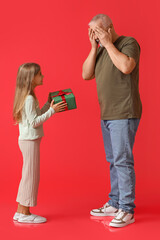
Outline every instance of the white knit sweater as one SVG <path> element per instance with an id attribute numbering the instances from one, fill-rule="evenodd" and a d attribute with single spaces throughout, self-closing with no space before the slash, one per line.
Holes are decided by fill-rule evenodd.
<path id="1" fill-rule="evenodd" d="M 28 95 L 25 100 L 24 106 L 22 112 L 22 121 L 23 122 L 19 123 L 19 140 L 33 140 L 41 137 L 44 136 L 43 125 L 44 122 L 52 116 L 55 112 L 55 110 L 51 107 L 49 102 L 46 102 L 44 106 L 40 109 L 38 103 L 37 105 L 36 101 L 32 95 Z"/>

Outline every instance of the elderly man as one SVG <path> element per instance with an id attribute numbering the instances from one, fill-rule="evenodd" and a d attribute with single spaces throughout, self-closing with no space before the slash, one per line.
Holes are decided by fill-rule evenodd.
<path id="1" fill-rule="evenodd" d="M 139 92 L 139 65 L 140 47 L 137 41 L 132 37 L 121 35 L 120 36 L 116 33 L 111 20 L 107 15 L 102 14 L 98 14 L 89 22 L 89 37 L 91 44 L 91 50 L 83 65 L 82 77 L 86 80 L 96 79 L 97 90 L 101 113 L 101 125 L 106 157 L 107 160 L 110 164 L 110 175 L 111 189 L 108 202 L 102 207 L 97 209 L 93 209 L 90 213 L 95 216 L 115 216 L 109 225 L 113 227 L 122 227 L 135 222 L 134 215 L 134 210 L 135 206 L 134 202 L 135 198 L 135 180 L 134 159 L 132 151 L 136 134 L 142 113 L 142 105 Z"/>

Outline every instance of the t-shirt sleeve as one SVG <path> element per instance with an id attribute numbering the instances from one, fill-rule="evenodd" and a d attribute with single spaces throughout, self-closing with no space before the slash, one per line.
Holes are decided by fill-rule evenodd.
<path id="1" fill-rule="evenodd" d="M 26 116 L 30 124 L 33 128 L 35 128 L 41 125 L 42 124 L 48 119 L 55 113 L 54 109 L 51 107 L 49 107 L 49 108 L 46 112 L 39 116 L 37 114 L 36 110 L 36 106 L 34 98 L 31 96 L 30 96 L 26 99 L 25 104 L 25 108 Z"/>
<path id="2" fill-rule="evenodd" d="M 121 52 L 128 56 L 129 57 L 131 57 L 135 59 L 136 63 L 138 62 L 140 55 L 140 47 L 138 43 L 134 38 L 130 38 L 123 46 L 121 50 Z"/>

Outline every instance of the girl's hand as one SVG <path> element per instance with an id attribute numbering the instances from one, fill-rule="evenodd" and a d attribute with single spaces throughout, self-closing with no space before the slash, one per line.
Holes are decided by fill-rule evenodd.
<path id="1" fill-rule="evenodd" d="M 51 107 L 55 110 L 56 113 L 60 112 L 64 110 L 65 110 L 65 109 L 67 105 L 68 104 L 63 102 L 65 101 L 62 101 L 56 104 L 54 104 L 54 100 L 52 100 L 50 106 Z"/>

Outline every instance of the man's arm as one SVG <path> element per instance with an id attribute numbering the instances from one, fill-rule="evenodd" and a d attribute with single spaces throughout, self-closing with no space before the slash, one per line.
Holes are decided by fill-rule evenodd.
<path id="1" fill-rule="evenodd" d="M 111 43 L 105 46 L 105 47 L 113 63 L 119 70 L 125 74 L 130 74 L 132 72 L 136 65 L 136 62 L 134 58 L 130 57 L 129 57 L 126 55 L 120 52 L 113 44 L 114 43 Z"/>
<path id="2" fill-rule="evenodd" d="M 93 48 L 92 48 L 88 56 L 83 65 L 82 76 L 84 80 L 90 80 L 94 78 L 95 76 L 95 65 L 96 59 L 97 49 Z"/>
<path id="3" fill-rule="evenodd" d="M 134 57 L 130 57 L 125 54 L 125 50 L 124 48 L 124 53 L 119 51 L 114 45 L 112 42 L 112 38 L 111 29 L 109 28 L 108 32 L 97 26 L 95 30 L 95 31 L 99 38 L 102 44 L 106 49 L 113 63 L 119 70 L 125 74 L 130 74 L 136 66 L 137 56 L 139 52 L 138 46 L 134 43 L 134 47 L 131 48 L 132 51 L 132 55 L 134 55 Z M 134 51 L 137 53 L 133 53 Z"/>
<path id="4" fill-rule="evenodd" d="M 98 44 L 97 43 L 95 40 L 93 30 L 89 28 L 89 39 L 91 43 L 91 50 L 87 58 L 83 64 L 82 71 L 82 75 L 83 79 L 88 80 L 94 79 L 95 75 L 95 66 L 97 51 Z"/>

